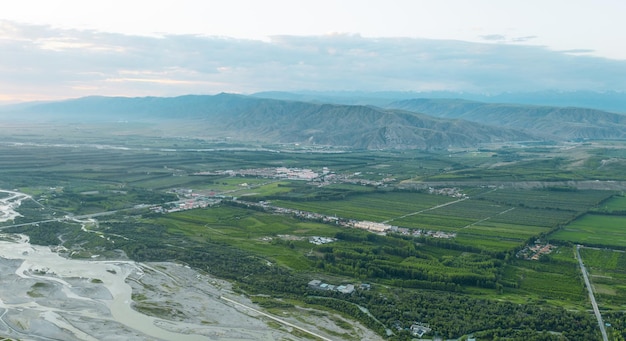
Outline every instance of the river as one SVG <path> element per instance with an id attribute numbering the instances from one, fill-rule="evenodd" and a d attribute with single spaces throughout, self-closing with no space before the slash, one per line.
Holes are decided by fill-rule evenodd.
<path id="1" fill-rule="evenodd" d="M 16 234 L 0 234 L 0 332 L 0 336 L 32 340 L 179 340 L 183 341 L 212 340 L 232 341 L 237 340 L 271 340 L 292 337 L 289 333 L 271 328 L 256 317 L 235 308 L 219 298 L 223 294 L 233 294 L 228 283 L 174 263 L 159 263 L 160 270 L 151 265 L 127 260 L 79 260 L 65 258 L 53 251 L 50 247 L 31 245 L 27 236 Z M 7 195 L 0 199 L 0 221 L 8 221 L 20 216 L 16 210 L 22 201 L 33 199 L 24 193 L 0 190 Z M 150 316 L 134 309 L 133 293 L 138 294 L 144 307 L 153 308 L 160 312 L 159 317 Z M 166 313 L 177 310 L 178 316 L 171 316 Z"/>

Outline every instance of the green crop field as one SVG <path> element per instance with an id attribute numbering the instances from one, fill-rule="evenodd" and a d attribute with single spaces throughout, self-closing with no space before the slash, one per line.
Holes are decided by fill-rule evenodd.
<path id="1" fill-rule="evenodd" d="M 299 270 L 308 269 L 311 265 L 307 265 L 307 260 L 304 254 L 314 246 L 307 239 L 312 236 L 334 237 L 338 229 L 328 225 L 301 221 L 288 217 L 246 210 L 241 208 L 225 206 L 204 210 L 194 210 L 170 214 L 147 222 L 153 224 L 165 226 L 169 232 L 174 234 L 181 233 L 193 239 L 201 242 L 207 240 L 224 243 L 258 254 L 263 257 L 269 257 L 282 265 Z M 294 244 L 298 246 L 294 249 Z"/>
<path id="2" fill-rule="evenodd" d="M 342 200 L 317 201 L 305 202 L 289 202 L 281 200 L 272 201 L 277 206 L 308 211 L 313 212 L 350 219 L 356 219 L 380 222 L 401 217 L 405 215 L 428 209 L 454 200 L 454 198 L 429 194 L 409 192 L 385 192 L 381 193 L 376 193 L 356 195 L 349 196 Z"/>
<path id="3" fill-rule="evenodd" d="M 626 309 L 626 252 L 616 250 L 589 248 L 581 248 L 580 253 L 586 267 L 589 273 L 590 277 L 598 303 L 602 308 L 609 309 Z"/>
<path id="4" fill-rule="evenodd" d="M 614 211 L 626 211 L 626 196 L 621 195 L 623 196 L 616 196 L 602 203 L 601 207 L 599 209 L 603 211 L 613 212 Z"/>
<path id="5" fill-rule="evenodd" d="M 613 193 L 609 191 L 591 190 L 575 190 L 568 188 L 549 188 L 545 189 L 518 190 L 512 189 L 490 191 L 485 193 L 479 197 L 493 202 L 528 208 L 541 209 L 548 209 L 584 212 L 607 199 L 611 197 Z"/>
<path id="6" fill-rule="evenodd" d="M 399 226 L 417 229 L 438 230 L 452 232 L 469 225 L 475 222 L 475 220 L 466 218 L 460 215 L 448 216 L 441 214 L 437 214 L 433 211 L 427 211 L 417 214 L 408 216 L 394 220 L 392 223 Z"/>
<path id="7" fill-rule="evenodd" d="M 471 226 L 467 228 L 460 229 L 457 233 L 457 238 L 460 242 L 467 243 L 490 250 L 505 251 L 511 250 L 524 244 L 532 237 L 548 231 L 546 228 L 533 226 L 495 223 L 486 221 Z"/>
<path id="8" fill-rule="evenodd" d="M 626 249 L 626 229 L 623 227 L 626 226 L 626 216 L 617 216 L 594 214 L 587 214 L 568 225 L 550 236 L 551 239 L 560 240 L 591 246 L 610 247 L 614 247 L 622 249 Z"/>

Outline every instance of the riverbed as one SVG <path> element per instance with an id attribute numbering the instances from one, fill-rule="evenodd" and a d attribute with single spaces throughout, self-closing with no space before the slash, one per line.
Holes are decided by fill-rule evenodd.
<path id="1" fill-rule="evenodd" d="M 234 292 L 230 283 L 199 272 L 184 265 L 170 262 L 154 263 L 141 263 L 122 258 L 117 260 L 98 259 L 82 260 L 65 258 L 54 251 L 51 247 L 31 245 L 26 235 L 0 233 L 0 337 L 29 340 L 91 340 L 179 340 L 183 341 L 212 340 L 224 341 L 245 340 L 311 340 L 310 335 L 297 336 L 309 332 L 321 333 L 325 339 L 357 339 L 380 340 L 377 335 L 355 321 L 345 321 L 353 328 L 345 329 L 334 323 L 344 317 L 334 314 L 295 307 L 277 318 L 258 312 L 258 308 L 247 298 Z M 0 221 L 13 219 L 19 216 L 17 210 L 22 200 L 33 200 L 30 196 L 18 192 L 1 190 L 5 195 L 0 201 Z M 300 329 L 297 334 L 292 333 L 294 323 Z"/>
<path id="2" fill-rule="evenodd" d="M 170 263 L 161 263 L 158 267 L 129 261 L 83 261 L 63 258 L 46 247 L 30 245 L 25 236 L 4 235 L 0 247 L 0 333 L 10 337 L 38 340 L 218 340 L 268 340 L 281 339 L 284 332 L 270 328 L 260 320 L 236 310 L 220 300 L 219 295 L 232 295 L 227 283 L 211 279 L 181 265 Z M 148 316 L 133 309 L 131 280 L 144 301 L 152 302 L 155 298 L 168 296 L 168 300 L 159 302 L 158 310 L 177 309 L 183 321 Z M 145 283 L 151 283 L 147 289 Z"/>

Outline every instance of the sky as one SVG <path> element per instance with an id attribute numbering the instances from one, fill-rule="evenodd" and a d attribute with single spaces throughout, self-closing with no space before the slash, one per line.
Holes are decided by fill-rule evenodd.
<path id="1" fill-rule="evenodd" d="M 186 94 L 212 94 L 222 92 L 249 93 L 264 91 L 332 90 L 337 91 L 455 91 L 488 94 L 550 90 L 626 91 L 626 21 L 622 17 L 626 10 L 626 1 L 618 0 L 383 0 L 234 0 L 224 1 L 202 0 L 106 0 L 22 0 L 4 3 L 0 12 L 0 103 L 71 98 L 93 95 L 120 96 L 174 96 Z"/>

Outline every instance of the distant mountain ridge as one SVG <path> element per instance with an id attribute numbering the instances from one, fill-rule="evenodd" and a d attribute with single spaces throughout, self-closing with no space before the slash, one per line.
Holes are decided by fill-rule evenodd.
<path id="1" fill-rule="evenodd" d="M 229 94 L 220 94 L 212 96 L 191 95 L 171 98 L 150 97 L 136 98 L 114 97 L 88 97 L 58 102 L 35 104 L 4 113 L 43 120 L 64 121 L 102 121 L 131 120 L 166 121 L 171 132 L 176 127 L 183 127 L 186 134 L 198 137 L 209 136 L 235 137 L 239 140 L 273 143 L 290 143 L 337 146 L 361 149 L 434 149 L 475 146 L 481 143 L 515 141 L 536 139 L 533 135 L 510 129 L 495 128 L 462 120 L 437 118 L 404 110 L 386 109 L 371 106 L 326 104 L 268 99 Z"/>
<path id="2" fill-rule="evenodd" d="M 293 92 L 267 91 L 252 94 L 257 97 L 325 103 L 374 105 L 384 107 L 393 102 L 415 99 L 460 99 L 488 103 L 511 103 L 542 106 L 588 108 L 626 114 L 626 92 L 611 91 L 607 92 L 579 91 L 545 91 L 490 94 L 481 94 L 464 92 L 442 91 L 409 92 L 391 91 L 368 92 L 356 91 L 299 91 Z"/>
<path id="3" fill-rule="evenodd" d="M 455 119 L 461 119 L 479 123 L 519 130 L 557 140 L 586 139 L 626 139 L 626 115 L 585 108 L 540 106 L 517 104 L 504 104 L 486 103 L 454 99 L 411 99 L 390 103 L 385 107 L 419 112 L 437 117 Z"/>

